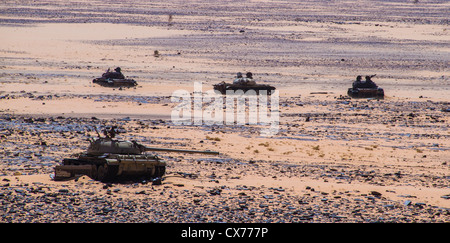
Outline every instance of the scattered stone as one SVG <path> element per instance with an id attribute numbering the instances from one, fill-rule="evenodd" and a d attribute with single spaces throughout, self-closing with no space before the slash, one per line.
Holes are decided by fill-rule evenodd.
<path id="1" fill-rule="evenodd" d="M 222 191 L 222 190 L 218 188 L 213 188 L 215 189 L 209 190 L 206 191 L 210 193 L 210 195 L 220 195 Z"/>
<path id="2" fill-rule="evenodd" d="M 370 194 L 378 198 L 380 198 L 382 194 L 379 192 L 375 191 L 371 191 Z"/>

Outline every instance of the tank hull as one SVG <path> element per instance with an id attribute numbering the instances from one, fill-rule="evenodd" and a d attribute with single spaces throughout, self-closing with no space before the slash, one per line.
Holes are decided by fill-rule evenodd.
<path id="1" fill-rule="evenodd" d="M 268 85 L 257 84 L 249 85 L 238 84 L 220 83 L 221 84 L 216 84 L 213 86 L 215 90 L 219 91 L 221 94 L 225 95 L 228 90 L 231 91 L 235 92 L 239 90 L 241 90 L 245 93 L 250 90 L 255 90 L 256 94 L 260 94 L 260 91 L 266 91 L 267 95 L 271 95 L 276 88 L 272 86 Z"/>
<path id="2" fill-rule="evenodd" d="M 92 82 L 99 85 L 109 87 L 132 87 L 137 86 L 137 82 L 135 80 L 131 79 L 117 79 L 105 78 L 102 77 L 98 78 L 94 78 Z"/>
<path id="3" fill-rule="evenodd" d="M 136 155 L 129 155 L 109 154 L 111 155 L 98 156 L 82 155 L 75 159 L 64 159 L 62 165 L 55 167 L 55 180 L 62 180 L 72 178 L 83 175 L 87 175 L 93 179 L 101 181 L 108 181 L 123 177 L 146 177 L 151 178 L 162 177 L 165 173 L 166 163 L 156 156 L 142 154 Z"/>
<path id="4" fill-rule="evenodd" d="M 383 99 L 384 97 L 384 91 L 383 89 L 378 87 L 379 88 L 349 88 L 347 93 L 348 95 L 349 96 L 353 98 L 374 98 Z"/>

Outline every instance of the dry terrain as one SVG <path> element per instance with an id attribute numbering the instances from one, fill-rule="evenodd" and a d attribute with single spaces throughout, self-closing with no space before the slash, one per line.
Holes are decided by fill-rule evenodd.
<path id="1" fill-rule="evenodd" d="M 290 222 L 450 222 L 450 115 L 449 44 L 448 1 L 389 1 L 385 0 L 343 1 L 145 1 L 141 0 L 105 1 L 7 1 L 0 2 L 0 185 L 0 222 Z M 171 111 L 179 104 L 170 98 L 175 90 L 194 91 L 194 82 L 201 82 L 203 92 L 211 90 L 213 84 L 232 81 L 237 72 L 252 72 L 257 83 L 274 85 L 279 92 L 279 132 L 272 136 L 262 136 L 262 124 L 176 125 L 171 119 Z M 85 176 L 67 181 L 52 181 L 53 168 L 65 158 L 73 157 L 87 148 L 89 137 L 96 137 L 94 127 L 119 126 L 119 138 L 157 147 L 220 151 L 219 156 L 170 153 L 157 153 L 169 164 L 161 185 L 154 185 L 149 179 L 139 179 L 102 183 Z M 385 90 L 385 99 L 352 99 L 346 96 L 356 75 L 374 75 L 375 82 Z M 93 85 L 92 79 L 117 66 L 121 67 L 124 75 L 139 82 L 135 88 L 112 88 Z"/>

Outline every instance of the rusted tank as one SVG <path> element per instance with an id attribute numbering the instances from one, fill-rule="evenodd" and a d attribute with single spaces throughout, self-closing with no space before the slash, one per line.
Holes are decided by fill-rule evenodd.
<path id="1" fill-rule="evenodd" d="M 228 90 L 232 91 L 234 92 L 238 90 L 242 90 L 244 93 L 250 90 L 255 90 L 256 94 L 260 94 L 260 90 L 261 91 L 265 90 L 267 93 L 267 95 L 271 95 L 276 88 L 270 85 L 256 84 L 236 84 L 221 82 L 221 83 L 213 85 L 214 89 L 215 90 L 219 91 L 221 94 L 225 95 Z"/>
<path id="2" fill-rule="evenodd" d="M 372 98 L 383 99 L 384 97 L 384 90 L 376 85 L 376 84 L 370 79 L 376 75 L 371 75 L 373 76 L 366 76 L 366 80 L 364 81 L 361 80 L 361 76 L 357 76 L 357 80 L 353 82 L 352 87 L 353 88 L 349 88 L 347 93 L 349 97 L 356 98 Z"/>
<path id="3" fill-rule="evenodd" d="M 253 79 L 253 75 L 250 71 L 246 75 L 246 77 L 242 77 L 242 76 L 241 72 L 237 73 L 236 79 L 231 83 L 222 82 L 214 85 L 213 84 L 214 90 L 220 91 L 219 92 L 224 95 L 229 91 L 233 91 L 232 93 L 237 92 L 235 91 L 241 90 L 245 93 L 250 90 L 251 90 L 255 91 L 256 95 L 262 93 L 259 91 L 265 91 L 267 95 L 271 95 L 276 88 L 274 86 L 262 84 L 257 84 Z"/>
<path id="4" fill-rule="evenodd" d="M 109 68 L 106 72 L 102 74 L 102 77 L 97 78 L 93 79 L 93 83 L 109 87 L 132 87 L 137 86 L 137 82 L 136 81 L 132 79 L 128 79 L 122 74 L 121 69 L 120 67 L 116 67 L 112 73 Z"/>
<path id="5" fill-rule="evenodd" d="M 81 153 L 77 158 L 64 158 L 62 164 L 55 167 L 54 180 L 62 180 L 72 178 L 83 175 L 87 175 L 93 179 L 100 181 L 108 181 L 123 177 L 132 177 L 161 178 L 165 173 L 167 163 L 156 155 L 148 154 L 144 152 L 149 151 L 171 152 L 188 153 L 197 153 L 217 155 L 220 153 L 213 151 L 208 151 L 186 150 L 150 147 L 145 146 L 134 141 L 115 140 L 112 135 L 107 137 L 99 138 L 92 141 L 86 152 Z"/>
<path id="6" fill-rule="evenodd" d="M 95 78 L 92 82 L 99 85 L 109 87 L 132 87 L 137 86 L 137 82 L 133 79 L 120 79 L 108 78 L 100 77 L 99 78 Z"/>

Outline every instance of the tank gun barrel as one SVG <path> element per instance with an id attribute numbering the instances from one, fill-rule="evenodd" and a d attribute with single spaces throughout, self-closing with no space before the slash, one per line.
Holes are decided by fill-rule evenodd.
<path id="1" fill-rule="evenodd" d="M 219 152 L 207 150 L 205 151 L 189 150 L 173 149 L 163 148 L 151 147 L 143 146 L 143 151 L 153 151 L 168 152 L 172 152 L 189 153 L 199 153 L 204 154 L 219 155 Z"/>

